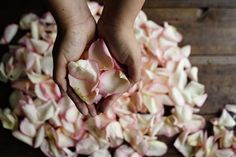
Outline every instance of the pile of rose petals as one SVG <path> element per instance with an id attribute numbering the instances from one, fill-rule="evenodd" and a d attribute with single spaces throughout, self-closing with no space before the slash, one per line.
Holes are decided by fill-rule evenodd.
<path id="1" fill-rule="evenodd" d="M 130 85 L 129 81 L 125 75 L 118 66 L 108 50 L 103 40 L 99 39 L 93 43 L 92 43 L 87 53 L 85 52 L 83 55 L 88 57 L 79 60 L 75 62 L 70 62 L 68 65 L 69 77 L 68 75 L 70 85 L 74 90 L 77 95 L 84 101 L 89 104 L 96 103 L 102 98 L 114 94 L 121 94 L 127 91 Z"/>
<path id="2" fill-rule="evenodd" d="M 86 155 L 92 157 L 126 157 L 161 156 L 167 152 L 167 145 L 158 138 L 162 136 L 171 137 L 178 135 L 174 145 L 184 156 L 209 157 L 235 157 L 236 140 L 233 129 L 236 124 L 234 117 L 236 110 L 235 105 L 227 105 L 223 111 L 221 116 L 212 120 L 213 128 L 213 134 L 209 135 L 203 130 L 205 126 L 205 119 L 198 114 L 207 97 L 204 87 L 198 80 L 198 67 L 192 66 L 188 58 L 192 49 L 189 45 L 182 47 L 177 46 L 182 39 L 181 34 L 172 26 L 165 22 L 163 27 L 147 19 L 144 13 L 140 12 L 134 24 L 135 34 L 142 50 L 142 81 L 124 93 L 129 87 L 130 83 L 123 73 L 121 69 L 111 56 L 104 42 L 100 38 L 90 46 L 85 58 L 68 64 L 70 84 L 79 97 L 88 103 L 96 102 L 109 95 L 119 93 L 123 94 L 106 112 L 95 117 L 85 117 L 79 113 L 72 101 L 66 96 L 62 96 L 58 87 L 52 79 L 52 48 L 57 32 L 55 21 L 49 12 L 42 17 L 32 14 L 24 15 L 18 24 L 11 24 L 6 28 L 0 41 L 3 44 L 9 44 L 9 52 L 5 53 L 0 64 L 0 80 L 4 82 L 10 81 L 14 90 L 9 99 L 10 107 L 0 110 L 0 119 L 4 128 L 11 130 L 14 137 L 35 148 L 40 148 L 44 154 L 50 157 L 75 157 L 79 155 Z M 89 8 L 97 21 L 103 8 L 97 3 L 89 2 Z M 15 34 L 23 30 L 27 33 L 15 43 L 10 43 Z"/>

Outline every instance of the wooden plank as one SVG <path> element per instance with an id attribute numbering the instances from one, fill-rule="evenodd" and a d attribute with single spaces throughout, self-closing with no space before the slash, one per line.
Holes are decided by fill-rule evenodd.
<path id="1" fill-rule="evenodd" d="M 173 22 L 185 23 L 186 22 L 191 23 L 189 22 L 204 23 L 209 23 L 213 24 L 215 23 L 219 24 L 219 27 L 223 23 L 227 23 L 227 25 L 228 25 L 235 26 L 236 16 L 236 10 L 235 8 L 231 9 L 227 8 L 228 9 L 223 8 L 217 9 L 219 8 L 200 9 L 202 8 L 144 8 L 143 11 L 147 14 L 148 18 L 149 18 L 158 23 L 163 23 L 164 21 Z"/>
<path id="2" fill-rule="evenodd" d="M 225 105 L 229 103 L 232 104 L 236 104 L 236 86 L 235 82 L 236 78 L 236 62 L 228 58 L 231 58 L 229 57 L 223 57 L 219 58 L 215 57 L 210 57 L 200 56 L 202 57 L 192 58 L 193 64 L 199 68 L 199 82 L 200 82 L 205 85 L 206 89 L 206 93 L 208 93 L 208 98 L 206 102 L 202 108 L 200 113 L 203 114 L 214 114 L 219 112 Z M 235 56 L 231 57 L 235 59 Z M 221 63 L 218 62 L 221 60 Z"/>
<path id="3" fill-rule="evenodd" d="M 224 8 L 232 8 L 236 7 L 236 1 L 234 0 L 146 0 L 144 7 L 151 8 L 164 8 L 169 7 L 167 8 L 174 7 L 189 7 L 207 7 Z"/>
<path id="4" fill-rule="evenodd" d="M 176 26 L 179 31 L 183 34 L 184 39 L 182 45 L 188 44 L 192 45 L 193 55 L 236 55 L 236 43 L 235 45 L 236 37 L 236 9 L 210 9 L 206 11 L 196 8 L 174 8 L 156 9 L 158 8 L 152 9 L 148 8 L 143 10 L 146 12 L 149 19 L 157 23 L 162 25 L 164 21 L 166 21 Z"/>
<path id="5" fill-rule="evenodd" d="M 175 7 L 183 8 L 200 7 L 207 7 L 224 8 L 231 8 L 236 7 L 236 1 L 232 0 L 145 0 L 144 8 L 177 8 Z M 103 0 L 92 0 L 99 2 L 101 5 L 103 2 Z"/>
<path id="6" fill-rule="evenodd" d="M 223 27 L 215 25 L 209 25 L 202 23 L 198 24 L 198 23 L 193 24 L 189 23 L 183 23 L 178 24 L 174 24 L 183 35 L 184 38 L 182 43 L 181 44 L 181 45 L 190 44 L 192 47 L 192 54 L 195 55 L 235 55 L 236 53 L 236 43 L 235 45 L 236 37 L 236 27 L 226 27 L 228 26 Z"/>

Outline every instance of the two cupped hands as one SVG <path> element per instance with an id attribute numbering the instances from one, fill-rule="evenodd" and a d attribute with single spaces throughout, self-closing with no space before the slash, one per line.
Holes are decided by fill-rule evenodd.
<path id="1" fill-rule="evenodd" d="M 59 86 L 62 92 L 70 97 L 75 104 L 79 111 L 84 115 L 91 116 L 95 116 L 100 113 L 106 111 L 107 107 L 113 104 L 115 100 L 119 97 L 119 94 L 112 95 L 102 99 L 96 104 L 87 104 L 77 96 L 73 90 L 69 85 L 67 76 L 68 72 L 67 66 L 70 61 L 75 61 L 79 60 L 84 51 L 86 51 L 93 42 L 99 38 L 103 39 L 107 46 L 114 59 L 126 69 L 125 73 L 129 80 L 133 84 L 140 80 L 140 63 L 141 55 L 140 48 L 136 40 L 133 29 L 133 22 L 127 22 L 116 20 L 111 20 L 108 18 L 101 16 L 97 23 L 94 18 L 91 14 L 81 20 L 81 18 L 76 19 L 76 15 L 75 17 L 62 22 L 57 22 L 58 28 L 58 32 L 56 40 L 54 45 L 53 52 L 53 60 L 54 64 L 53 77 L 55 81 Z"/>

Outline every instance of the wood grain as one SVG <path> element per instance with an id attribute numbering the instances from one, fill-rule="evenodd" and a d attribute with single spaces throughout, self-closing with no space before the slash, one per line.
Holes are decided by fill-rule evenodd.
<path id="1" fill-rule="evenodd" d="M 185 7 L 189 8 L 194 7 L 206 7 L 223 8 L 232 8 L 236 7 L 236 1 L 232 0 L 146 0 L 144 7 L 149 8 L 158 8 L 175 7 L 173 8 L 182 7 L 180 8 L 184 7 L 185 9 Z"/>
<path id="2" fill-rule="evenodd" d="M 190 57 L 192 64 L 199 67 L 199 74 L 200 82 L 206 85 L 206 91 L 209 95 L 207 100 L 200 112 L 207 120 L 218 114 L 218 111 L 224 107 L 225 103 L 236 103 L 236 83 L 235 85 L 236 76 L 236 0 L 146 0 L 143 10 L 147 13 L 149 19 L 161 24 L 166 21 L 176 26 L 179 31 L 183 34 L 184 40 L 180 45 L 191 44 L 192 48 L 192 55 Z M 22 15 L 29 12 L 33 12 L 40 15 L 47 10 L 47 7 L 42 0 L 8 0 L 3 2 L 5 4 L 0 4 L 0 36 L 7 24 L 17 22 Z M 11 132 L 3 129 L 0 125 L 0 157 L 42 157 L 44 156 L 39 149 L 34 149 L 12 137 Z M 11 91 L 9 84 L 0 83 L 0 107 L 2 108 L 8 105 L 8 98 Z M 166 141 L 169 145 L 170 150 L 163 157 L 182 157 L 172 145 L 174 139 L 167 139 L 160 136 L 160 140 Z M 0 47 L 0 52 L 2 53 L 6 51 Z M 96 0 L 101 3 L 102 3 L 102 0 Z"/>

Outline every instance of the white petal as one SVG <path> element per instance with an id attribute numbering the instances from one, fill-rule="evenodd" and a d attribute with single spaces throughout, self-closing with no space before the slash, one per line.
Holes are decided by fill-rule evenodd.
<path id="1" fill-rule="evenodd" d="M 18 131 L 14 131 L 12 134 L 14 137 L 23 142 L 31 146 L 33 145 L 33 139 L 30 137 L 25 135 Z"/>
<path id="2" fill-rule="evenodd" d="M 148 142 L 148 149 L 146 153 L 145 154 L 145 155 L 150 156 L 160 156 L 164 155 L 167 151 L 167 145 L 165 143 L 155 140 L 151 140 L 149 141 Z"/>
<path id="3" fill-rule="evenodd" d="M 81 140 L 77 143 L 76 148 L 76 152 L 79 154 L 86 155 L 90 155 L 99 149 L 99 146 L 97 142 L 93 136 L 89 135 L 88 137 Z"/>
<path id="4" fill-rule="evenodd" d="M 37 148 L 41 146 L 45 137 L 45 130 L 43 124 L 38 130 L 38 131 L 35 138 L 34 144 L 34 148 Z"/>
<path id="5" fill-rule="evenodd" d="M 219 123 L 221 126 L 230 127 L 234 127 L 236 124 L 236 123 L 232 116 L 224 109 L 222 112 L 221 117 L 219 119 Z"/>
<path id="6" fill-rule="evenodd" d="M 178 89 L 174 87 L 175 88 L 172 88 L 170 92 L 170 96 L 176 104 L 177 105 L 181 106 L 185 105 L 185 101 L 182 95 Z"/>
<path id="7" fill-rule="evenodd" d="M 111 155 L 109 151 L 105 149 L 101 149 L 96 151 L 90 156 L 88 157 L 111 157 Z"/>
<path id="8" fill-rule="evenodd" d="M 115 121 L 110 123 L 109 123 L 106 128 L 106 137 L 110 143 L 111 145 L 111 147 L 115 147 L 121 144 L 123 141 L 122 129 L 121 128 L 120 123 L 119 123 Z"/>

